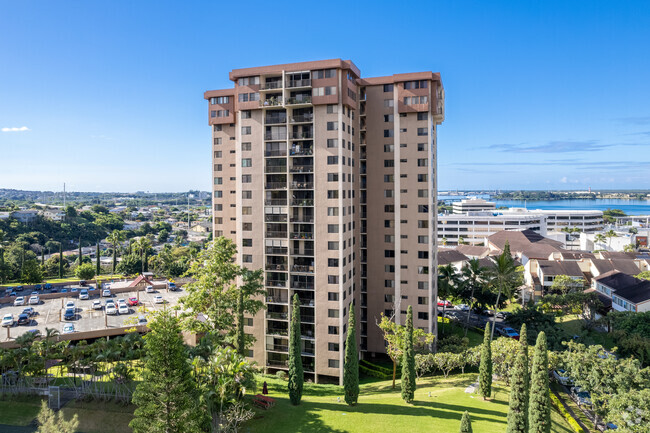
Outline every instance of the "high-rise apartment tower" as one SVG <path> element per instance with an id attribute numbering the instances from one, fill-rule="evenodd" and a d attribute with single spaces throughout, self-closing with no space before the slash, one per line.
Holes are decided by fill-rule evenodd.
<path id="1" fill-rule="evenodd" d="M 376 324 L 382 313 L 392 316 L 397 323 L 404 323 L 407 306 L 413 305 L 416 326 L 435 332 L 437 323 L 436 284 L 436 226 L 437 204 L 436 181 L 436 128 L 444 120 L 444 92 L 439 74 L 428 72 L 397 74 L 385 77 L 363 78 L 353 62 L 336 59 L 232 70 L 229 76 L 235 88 L 207 91 L 204 96 L 209 102 L 209 123 L 212 129 L 214 235 L 233 239 L 238 246 L 238 262 L 253 269 L 265 269 L 266 310 L 247 320 L 246 331 L 257 339 L 249 355 L 269 372 L 287 368 L 288 334 L 292 297 L 297 293 L 301 303 L 302 354 L 306 377 L 316 381 L 341 380 L 349 309 L 354 308 L 358 318 L 362 357 L 385 352 L 382 335 Z"/>

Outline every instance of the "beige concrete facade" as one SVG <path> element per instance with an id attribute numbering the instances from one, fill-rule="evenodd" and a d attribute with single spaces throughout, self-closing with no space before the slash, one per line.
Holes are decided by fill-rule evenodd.
<path id="1" fill-rule="evenodd" d="M 336 59 L 234 70 L 229 74 L 235 89 L 209 91 L 204 94 L 209 103 L 209 122 L 213 129 L 213 179 L 214 235 L 231 238 L 238 244 L 238 262 L 253 269 L 265 268 L 266 310 L 251 319 L 245 330 L 257 339 L 249 355 L 270 372 L 286 368 L 288 356 L 288 329 L 293 295 L 300 296 L 303 361 L 307 379 L 342 381 L 344 345 L 350 308 L 355 308 L 362 357 L 384 352 L 383 338 L 376 325 L 381 313 L 394 314 L 396 322 L 404 323 L 407 305 L 414 307 L 415 326 L 436 331 L 436 181 L 436 126 L 444 120 L 444 93 L 439 75 L 428 72 L 363 79 L 353 62 Z"/>

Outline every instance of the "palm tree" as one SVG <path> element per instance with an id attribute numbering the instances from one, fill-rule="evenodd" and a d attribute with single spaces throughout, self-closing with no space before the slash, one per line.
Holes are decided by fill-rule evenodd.
<path id="1" fill-rule="evenodd" d="M 118 230 L 114 230 L 107 238 L 107 241 L 112 244 L 113 256 L 113 261 L 112 272 L 114 275 L 116 270 L 117 254 L 117 248 L 118 244 L 119 244 L 125 240 L 125 236 L 124 233 Z"/>
<path id="2" fill-rule="evenodd" d="M 606 241 L 606 237 L 602 234 L 596 234 L 594 238 L 594 243 L 603 243 Z"/>
<path id="3" fill-rule="evenodd" d="M 443 304 L 443 310 L 442 317 L 445 318 L 446 300 L 452 293 L 454 289 L 459 283 L 459 278 L 455 268 L 449 264 L 447 265 L 438 267 L 438 295 L 439 299 L 445 300 Z M 444 325 L 442 328 L 442 332 L 444 335 Z"/>
<path id="4" fill-rule="evenodd" d="M 462 269 L 462 278 L 463 276 L 462 284 L 464 289 L 469 289 L 470 293 L 469 300 L 469 306 L 465 328 L 465 336 L 467 335 L 471 314 L 474 304 L 474 293 L 477 288 L 483 288 L 485 285 L 485 279 L 487 268 L 480 265 L 480 262 L 477 258 L 469 260 L 468 265 Z"/>
<path id="5" fill-rule="evenodd" d="M 145 258 L 149 250 L 152 246 L 152 243 L 149 238 L 144 236 L 135 241 L 134 245 L 140 256 L 142 268 L 142 273 L 146 272 L 145 271 Z"/>
<path id="6" fill-rule="evenodd" d="M 498 311 L 498 306 L 502 294 L 509 300 L 512 296 L 515 288 L 521 284 L 521 274 L 518 270 L 512 258 L 505 250 L 502 254 L 492 259 L 495 266 L 489 271 L 490 283 L 490 288 L 497 290 L 497 297 L 495 305 L 491 334 L 491 341 L 493 338 L 496 318 Z"/>
<path id="7" fill-rule="evenodd" d="M 610 229 L 609 231 L 605 233 L 605 237 L 607 237 L 608 241 L 608 247 L 611 248 L 611 238 L 618 237 L 618 236 L 615 231 Z"/>

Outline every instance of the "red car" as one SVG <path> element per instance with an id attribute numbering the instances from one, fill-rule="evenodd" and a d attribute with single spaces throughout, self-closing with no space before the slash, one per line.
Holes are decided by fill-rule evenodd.
<path id="1" fill-rule="evenodd" d="M 452 303 L 450 301 L 446 300 L 438 300 L 437 305 L 437 306 L 441 307 L 445 307 L 447 308 L 452 307 Z"/>
<path id="2" fill-rule="evenodd" d="M 139 303 L 138 299 L 135 297 L 130 297 L 128 300 L 128 304 L 131 306 L 137 306 Z"/>

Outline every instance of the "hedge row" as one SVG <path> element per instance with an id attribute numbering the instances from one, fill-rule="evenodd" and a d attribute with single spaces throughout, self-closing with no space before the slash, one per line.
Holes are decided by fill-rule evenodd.
<path id="1" fill-rule="evenodd" d="M 550 392 L 551 402 L 565 419 L 568 423 L 575 433 L 584 433 L 584 430 L 574 418 L 566 409 L 554 392 Z"/>
<path id="2" fill-rule="evenodd" d="M 359 364 L 359 370 L 363 373 L 368 376 L 374 377 L 385 380 L 392 378 L 392 371 L 388 369 L 375 365 L 364 360 L 361 360 Z"/>
<path id="3" fill-rule="evenodd" d="M 361 360 L 359 365 L 363 365 L 369 369 L 381 372 L 385 374 L 388 374 L 392 376 L 393 371 L 391 369 L 374 364 L 366 360 Z"/>

